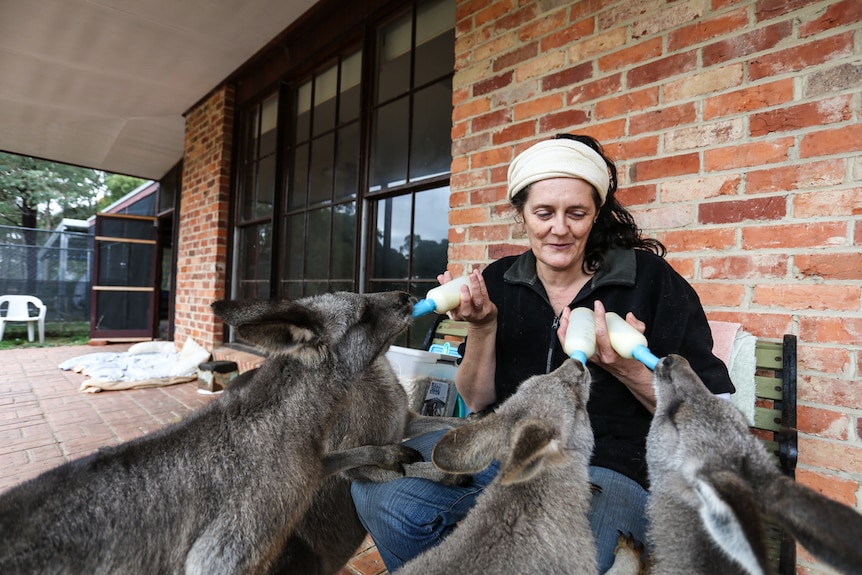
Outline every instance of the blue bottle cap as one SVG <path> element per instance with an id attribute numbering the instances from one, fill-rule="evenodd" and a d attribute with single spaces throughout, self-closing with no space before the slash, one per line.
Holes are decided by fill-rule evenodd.
<path id="1" fill-rule="evenodd" d="M 646 346 L 638 345 L 632 351 L 632 356 L 648 367 L 651 371 L 655 371 L 659 358 L 653 354 Z"/>
<path id="2" fill-rule="evenodd" d="M 434 301 L 430 299 L 420 299 L 414 306 L 412 313 L 412 317 L 416 318 L 436 310 L 436 305 Z"/>
<path id="3" fill-rule="evenodd" d="M 570 355 L 571 358 L 580 361 L 582 365 L 586 366 L 587 360 L 586 356 L 584 352 L 579 350 L 574 350 Z"/>

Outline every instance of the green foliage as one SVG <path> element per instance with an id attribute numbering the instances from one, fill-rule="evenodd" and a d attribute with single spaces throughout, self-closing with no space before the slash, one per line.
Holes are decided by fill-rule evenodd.
<path id="1" fill-rule="evenodd" d="M 146 180 L 130 176 L 115 174 L 108 174 L 105 178 L 105 186 L 107 189 L 103 198 L 98 202 L 97 211 L 101 212 L 108 206 L 123 197 L 143 184 Z"/>
<path id="2" fill-rule="evenodd" d="M 23 324 L 10 324 L 6 326 L 3 339 L 0 343 L 0 350 L 14 349 L 34 347 L 52 347 L 70 345 L 86 345 L 89 341 L 89 322 L 64 322 L 60 323 L 46 323 L 45 330 L 45 343 L 40 345 L 37 332 L 33 342 L 28 341 L 27 327 Z"/>
<path id="3" fill-rule="evenodd" d="M 85 219 L 96 212 L 98 196 L 105 188 L 105 174 L 100 171 L 0 152 L 0 224 L 29 228 L 54 229 L 63 218 Z"/>

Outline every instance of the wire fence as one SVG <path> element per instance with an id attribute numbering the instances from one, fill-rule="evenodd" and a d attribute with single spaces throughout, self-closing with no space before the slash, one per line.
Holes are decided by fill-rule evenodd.
<path id="1" fill-rule="evenodd" d="M 13 294 L 33 295 L 39 298 L 47 307 L 46 322 L 59 322 L 89 321 L 92 264 L 94 243 L 92 235 L 86 233 L 52 230 L 43 230 L 6 226 L 0 226 L 0 295 Z"/>

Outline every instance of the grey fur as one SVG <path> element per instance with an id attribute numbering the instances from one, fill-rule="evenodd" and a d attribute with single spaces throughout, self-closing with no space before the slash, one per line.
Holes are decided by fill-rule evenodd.
<path id="1" fill-rule="evenodd" d="M 590 383 L 589 372 L 577 361 L 569 360 L 551 374 L 532 377 L 520 385 L 518 391 L 490 415 L 446 434 L 433 449 L 433 462 L 443 470 L 454 473 L 474 473 L 486 468 L 495 458 L 501 463 L 498 475 L 479 497 L 475 506 L 453 532 L 437 546 L 415 558 L 398 571 L 398 575 L 518 573 L 533 573 L 569 575 L 593 575 L 597 572 L 594 540 L 587 518 L 590 502 L 588 467 L 594 441 L 586 406 Z"/>
<path id="2" fill-rule="evenodd" d="M 648 510 L 651 526 L 650 537 L 654 573 L 719 575 L 772 573 L 767 558 L 761 518 L 768 517 L 776 521 L 810 552 L 821 560 L 846 573 L 862 573 L 862 515 L 795 482 L 780 473 L 760 441 L 751 435 L 743 415 L 731 403 L 712 395 L 682 357 L 672 355 L 660 360 L 655 375 L 657 407 L 647 441 L 647 451 L 651 488 Z"/>
<path id="3" fill-rule="evenodd" d="M 30 573 L 187 573 L 191 574 L 260 573 L 268 568 L 312 503 L 313 497 L 328 470 L 345 468 L 337 456 L 324 455 L 330 430 L 354 387 L 373 390 L 378 382 L 361 376 L 374 372 L 391 340 L 411 322 L 412 298 L 404 292 L 362 295 L 348 293 L 328 294 L 291 302 L 217 302 L 212 306 L 217 316 L 237 326 L 243 336 L 269 351 L 270 356 L 258 371 L 240 376 L 223 395 L 182 421 L 154 433 L 65 464 L 0 495 L 0 574 Z M 400 475 L 400 449 L 386 463 Z"/>

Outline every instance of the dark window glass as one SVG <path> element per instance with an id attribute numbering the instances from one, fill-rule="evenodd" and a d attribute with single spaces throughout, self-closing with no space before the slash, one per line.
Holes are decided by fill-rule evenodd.
<path id="1" fill-rule="evenodd" d="M 412 138 L 410 153 L 410 180 L 414 181 L 427 177 L 445 174 L 450 171 L 451 159 L 451 123 L 453 109 L 451 101 L 452 88 L 450 77 L 415 93 Z"/>
<path id="2" fill-rule="evenodd" d="M 408 136 L 409 118 L 409 98 L 405 97 L 380 108 L 375 112 L 372 141 L 372 164 L 370 186 L 371 192 L 383 190 L 406 183 L 407 179 Z"/>

